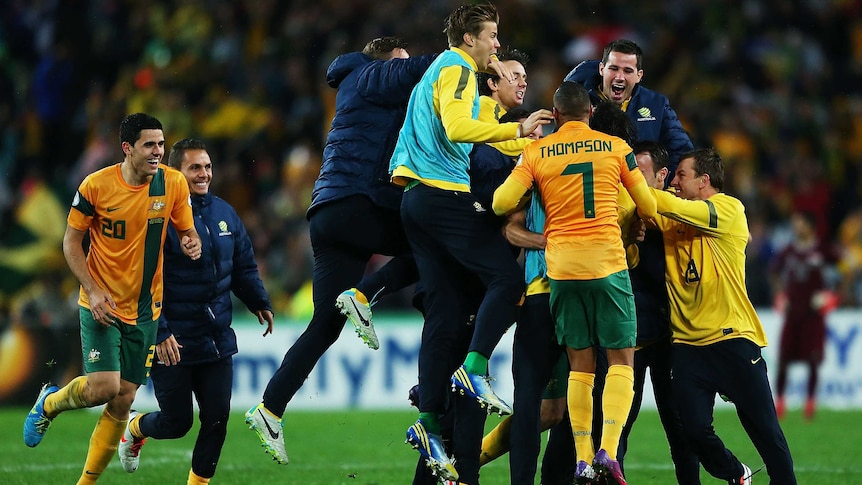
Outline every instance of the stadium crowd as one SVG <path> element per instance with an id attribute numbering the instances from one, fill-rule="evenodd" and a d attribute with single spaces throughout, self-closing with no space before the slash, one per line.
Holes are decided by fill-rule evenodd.
<path id="1" fill-rule="evenodd" d="M 0 5 L 0 265 L 0 308 L 4 324 L 15 319 L 46 326 L 76 325 L 75 284 L 67 270 L 59 247 L 73 191 L 88 172 L 121 159 L 115 129 L 125 114 L 144 111 L 163 121 L 168 143 L 191 136 L 205 140 L 219 171 L 211 190 L 234 205 L 248 229 L 277 316 L 307 316 L 311 257 L 305 212 L 334 106 L 335 91 L 325 85 L 325 67 L 338 54 L 360 49 L 369 38 L 394 34 L 408 41 L 411 55 L 437 52 L 444 18 L 458 2 L 390 1 L 385 8 L 370 0 L 277 1 L 273 0 L 162 0 L 144 3 L 118 0 L 9 0 Z M 767 306 L 773 302 L 767 267 L 791 236 L 790 215 L 800 208 L 815 214 L 820 240 L 835 242 L 838 260 L 835 279 L 844 306 L 862 303 L 862 193 L 858 190 L 862 163 L 862 2 L 855 0 L 820 1 L 740 0 L 718 3 L 701 0 L 632 3 L 622 1 L 542 2 L 534 0 L 499 0 L 501 42 L 531 55 L 527 108 L 548 107 L 554 89 L 572 67 L 584 59 L 597 59 L 610 39 L 631 37 L 646 51 L 644 85 L 667 95 L 696 146 L 714 146 L 723 156 L 730 176 L 725 190 L 746 204 L 753 239 L 748 247 L 749 292 L 754 305 Z M 409 295 L 382 301 L 380 305 L 409 307 Z"/>

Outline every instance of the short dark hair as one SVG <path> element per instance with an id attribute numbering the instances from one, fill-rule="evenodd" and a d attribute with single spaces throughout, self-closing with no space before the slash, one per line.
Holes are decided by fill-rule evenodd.
<path id="1" fill-rule="evenodd" d="M 635 128 L 629 116 L 614 103 L 606 100 L 601 102 L 593 110 L 589 124 L 592 129 L 623 139 L 629 145 L 633 144 L 635 133 Z"/>
<path id="2" fill-rule="evenodd" d="M 406 49 L 407 43 L 399 38 L 395 37 L 380 37 L 369 41 L 363 49 L 361 53 L 380 60 L 388 60 L 391 56 L 392 51 L 397 48 Z"/>
<path id="3" fill-rule="evenodd" d="M 585 118 L 589 116 L 591 105 L 589 95 L 586 89 L 578 83 L 567 81 L 561 84 L 554 93 L 553 98 L 554 107 L 561 115 L 574 118 Z"/>
<path id="4" fill-rule="evenodd" d="M 444 33 L 446 33 L 449 46 L 457 47 L 464 42 L 463 38 L 464 34 L 469 33 L 477 35 L 482 31 L 482 23 L 487 22 L 499 23 L 499 16 L 496 7 L 490 3 L 482 4 L 466 4 L 460 6 L 450 13 L 444 22 Z"/>
<path id="5" fill-rule="evenodd" d="M 625 39 L 619 39 L 611 42 L 605 47 L 602 58 L 602 63 L 607 64 L 610 52 L 618 52 L 624 54 L 632 54 L 636 55 L 636 66 L 638 70 L 643 70 L 643 51 L 635 42 Z"/>
<path id="6" fill-rule="evenodd" d="M 694 158 L 693 169 L 698 176 L 705 174 L 709 175 L 711 186 L 720 192 L 723 190 L 724 176 L 724 171 L 723 160 L 713 148 L 703 148 L 692 150 L 688 152 L 681 154 L 679 160 L 681 161 L 688 158 Z"/>
<path id="7" fill-rule="evenodd" d="M 639 141 L 632 144 L 633 153 L 636 155 L 640 153 L 645 153 L 649 154 L 652 160 L 654 173 L 656 173 L 662 168 L 666 168 L 668 165 L 669 156 L 667 150 L 660 144 L 654 141 Z"/>
<path id="8" fill-rule="evenodd" d="M 520 122 L 520 120 L 529 117 L 531 113 L 528 109 L 521 107 L 514 107 L 499 118 L 499 123 L 516 122 Z"/>
<path id="9" fill-rule="evenodd" d="M 161 122 L 154 117 L 144 113 L 133 113 L 121 121 L 119 132 L 120 143 L 127 142 L 133 146 L 140 137 L 141 131 L 150 129 L 157 130 L 163 130 Z"/>
<path id="10" fill-rule="evenodd" d="M 183 138 L 172 145 L 168 160 L 168 166 L 172 167 L 178 170 L 182 168 L 182 162 L 184 155 L 187 150 L 206 150 L 206 146 L 203 141 L 192 138 Z"/>
<path id="11" fill-rule="evenodd" d="M 525 53 L 516 49 L 507 49 L 497 53 L 497 57 L 501 62 L 506 61 L 516 61 L 525 67 L 529 61 L 529 56 Z M 489 96 L 492 94 L 492 90 L 488 86 L 488 79 L 496 81 L 494 82 L 499 82 L 499 76 L 495 73 L 480 72 L 476 73 L 479 94 L 483 96 Z"/>

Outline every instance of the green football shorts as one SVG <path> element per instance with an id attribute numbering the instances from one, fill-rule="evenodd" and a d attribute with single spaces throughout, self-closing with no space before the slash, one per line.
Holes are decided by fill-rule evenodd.
<path id="1" fill-rule="evenodd" d="M 634 347 L 636 343 L 636 320 L 635 305 L 628 270 L 623 270 L 603 278 L 588 280 L 558 280 L 549 279 L 551 291 L 550 304 L 559 343 L 573 349 L 579 350 L 598 344 L 607 349 L 620 349 Z"/>
<path id="2" fill-rule="evenodd" d="M 122 379 L 140 385 L 144 384 L 148 377 L 154 354 L 158 320 L 130 325 L 116 319 L 113 325 L 106 327 L 95 321 L 89 309 L 79 305 L 79 314 L 81 326 L 81 339 L 84 368 L 87 373 L 103 371 L 119 371 Z"/>

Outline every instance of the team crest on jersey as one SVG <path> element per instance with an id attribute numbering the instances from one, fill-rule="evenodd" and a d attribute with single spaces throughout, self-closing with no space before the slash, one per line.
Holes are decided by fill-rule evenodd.
<path id="1" fill-rule="evenodd" d="M 486 212 L 486 209 L 482 206 L 480 202 L 477 201 L 473 203 L 474 210 L 478 213 Z"/>
<path id="2" fill-rule="evenodd" d="M 152 212 L 160 212 L 165 208 L 166 204 L 161 200 L 154 200 L 149 210 Z"/>
<path id="3" fill-rule="evenodd" d="M 88 363 L 94 363 L 100 361 L 101 352 L 94 348 L 89 351 L 87 358 Z"/>
<path id="4" fill-rule="evenodd" d="M 637 121 L 653 121 L 657 119 L 651 114 L 651 110 L 646 107 L 640 107 L 637 111 L 640 116 Z"/>
<path id="5" fill-rule="evenodd" d="M 218 226 L 220 230 L 219 235 L 220 236 L 229 236 L 232 234 L 228 227 L 226 221 L 221 220 L 223 221 L 219 221 Z"/>

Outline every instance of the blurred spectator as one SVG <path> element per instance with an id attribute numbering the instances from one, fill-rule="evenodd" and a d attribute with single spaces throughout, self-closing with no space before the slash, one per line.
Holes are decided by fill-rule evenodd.
<path id="1" fill-rule="evenodd" d="M 822 245 L 817 233 L 817 218 L 811 212 L 795 211 L 791 217 L 793 240 L 777 256 L 770 269 L 775 280 L 776 298 L 775 310 L 783 314 L 784 320 L 779 347 L 778 373 L 776 391 L 776 410 L 779 418 L 783 417 L 786 410 L 785 395 L 789 363 L 800 361 L 808 364 L 809 372 L 804 414 L 807 419 L 813 419 L 819 366 L 823 359 L 826 336 L 826 315 L 835 307 L 835 296 L 829 288 L 828 274 L 834 259 L 828 247 Z"/>
<path id="2" fill-rule="evenodd" d="M 60 185 L 60 200 L 94 166 L 118 161 L 122 154 L 112 152 L 112 129 L 127 113 L 142 110 L 159 115 L 173 141 L 190 135 L 210 139 L 213 157 L 222 161 L 218 191 L 247 219 L 260 221 L 250 229 L 261 266 L 275 302 L 287 302 L 310 276 L 307 227 L 293 216 L 305 211 L 312 182 L 332 114 L 332 96 L 323 79 L 329 60 L 372 37 L 395 34 L 407 41 L 415 54 L 435 53 L 443 19 L 460 0 L 433 2 L 396 0 L 383 4 L 369 0 L 321 0 L 317 2 L 280 2 L 276 0 L 169 0 L 146 3 L 99 0 L 29 1 L 0 1 L 0 215 L 0 241 L 9 240 L 8 205 L 30 167 L 36 167 L 49 186 Z M 857 304 L 862 291 L 862 235 L 858 235 L 862 166 L 862 2 L 748 0 L 729 4 L 675 0 L 659 3 L 622 1 L 540 2 L 532 0 L 499 0 L 495 2 L 506 22 L 501 43 L 531 52 L 530 85 L 525 106 L 549 106 L 552 93 L 566 73 L 581 60 L 596 58 L 609 38 L 632 38 L 644 47 L 649 68 L 643 84 L 668 96 L 696 146 L 716 146 L 728 162 L 728 192 L 744 201 L 759 234 L 749 252 L 757 265 L 768 263 L 771 253 L 764 250 L 795 210 L 800 208 L 818 213 L 818 235 L 825 240 L 848 233 L 842 266 L 847 304 Z M 766 289 L 759 282 L 751 288 L 761 293 Z"/>

